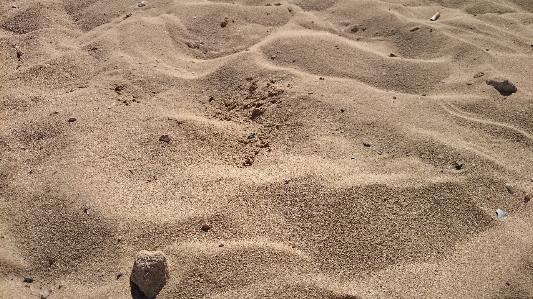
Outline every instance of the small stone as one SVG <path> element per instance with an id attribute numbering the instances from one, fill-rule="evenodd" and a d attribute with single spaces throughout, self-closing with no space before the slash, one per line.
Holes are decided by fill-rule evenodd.
<path id="1" fill-rule="evenodd" d="M 485 75 L 484 74 L 483 72 L 479 72 L 477 73 L 472 77 L 477 78 L 479 78 Z"/>
<path id="2" fill-rule="evenodd" d="M 13 8 L 17 8 L 17 5 L 14 4 L 10 7 Z"/>
<path id="3" fill-rule="evenodd" d="M 461 170 L 464 164 L 455 163 L 455 169 L 457 170 Z"/>
<path id="4" fill-rule="evenodd" d="M 371 145 L 371 143 L 367 142 L 363 142 L 363 145 L 366 147 L 370 147 Z"/>
<path id="5" fill-rule="evenodd" d="M 416 26 L 417 27 L 412 27 L 410 30 L 410 32 L 414 32 L 420 29 L 420 27 Z"/>
<path id="6" fill-rule="evenodd" d="M 43 291 L 42 291 L 40 295 L 40 298 L 42 299 L 46 299 L 52 292 L 52 290 L 48 289 Z"/>
<path id="7" fill-rule="evenodd" d="M 505 186 L 507 190 L 510 194 L 514 194 L 515 192 L 515 190 L 513 186 L 509 184 L 506 184 Z"/>
<path id="8" fill-rule="evenodd" d="M 504 211 L 500 209 L 497 209 L 496 212 L 498 220 L 499 220 L 503 219 L 506 215 L 507 213 Z"/>
<path id="9" fill-rule="evenodd" d="M 116 275 L 116 278 L 117 280 L 124 275 L 123 274 L 122 272 L 118 272 Z"/>
<path id="10" fill-rule="evenodd" d="M 276 55 L 271 55 L 271 59 L 274 60 L 276 59 Z"/>
<path id="11" fill-rule="evenodd" d="M 251 139 L 255 138 L 255 133 L 250 133 L 247 137 L 247 139 Z"/>
<path id="12" fill-rule="evenodd" d="M 31 283 L 34 282 L 34 278 L 30 276 L 26 277 L 25 277 L 23 281 L 23 282 L 27 283 Z"/>
<path id="13" fill-rule="evenodd" d="M 389 57 L 396 57 L 398 56 L 393 53 L 391 53 L 390 52 Z"/>
<path id="14" fill-rule="evenodd" d="M 71 116 L 68 120 L 69 123 L 74 122 L 77 120 L 76 118 L 72 117 Z"/>
<path id="15" fill-rule="evenodd" d="M 341 113 L 344 113 L 345 111 L 345 109 L 340 109 Z"/>
<path id="16" fill-rule="evenodd" d="M 88 211 L 89 213 L 90 206 L 89 204 L 85 204 L 83 208 L 84 213 L 89 214 Z"/>
<path id="17" fill-rule="evenodd" d="M 136 256 L 130 278 L 132 283 L 134 283 L 144 295 L 150 298 L 155 298 L 164 286 L 166 283 L 169 276 L 168 267 L 164 253 L 160 251 L 149 252 L 151 251 L 141 250 Z"/>
<path id="18" fill-rule="evenodd" d="M 221 247 L 224 247 L 224 243 L 221 243 L 217 246 Z"/>
<path id="19" fill-rule="evenodd" d="M 488 79 L 486 82 L 487 85 L 491 85 L 492 86 L 497 90 L 502 93 L 509 94 L 517 92 L 517 90 L 516 86 L 507 79 L 499 78 L 496 78 L 492 79 Z"/>
<path id="20" fill-rule="evenodd" d="M 170 142 L 170 138 L 169 135 L 163 135 L 159 137 L 159 141 L 165 142 L 168 143 Z"/>
<path id="21" fill-rule="evenodd" d="M 531 200 L 531 196 L 528 194 L 527 193 L 524 197 L 524 202 L 527 203 Z"/>
<path id="22" fill-rule="evenodd" d="M 207 232 L 213 227 L 210 224 L 206 223 L 204 223 L 201 228 L 202 231 Z"/>
<path id="23" fill-rule="evenodd" d="M 146 1 L 141 1 L 140 3 L 139 1 L 138 7 L 142 7 L 146 6 L 148 2 Z"/>

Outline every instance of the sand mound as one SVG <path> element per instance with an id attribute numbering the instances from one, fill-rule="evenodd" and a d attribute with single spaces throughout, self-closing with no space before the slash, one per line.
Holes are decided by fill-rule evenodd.
<path id="1" fill-rule="evenodd" d="M 50 298 L 142 298 L 128 277 L 137 251 L 165 251 L 171 277 L 156 298 L 533 298 L 531 209 L 529 199 L 533 191 L 533 147 L 531 64 L 533 52 L 533 5 L 528 1 L 315 1 L 148 1 L 143 7 L 136 1 L 49 1 L 5 2 L 0 8 L 0 216 L 0 298 L 38 298 L 43 291 L 51 290 Z M 517 92 L 505 95 L 485 82 L 493 78 L 503 78 L 516 85 Z M 507 216 L 498 221 L 496 209 L 505 211 Z M 428 20 L 438 10 L 442 15 L 436 22 Z"/>

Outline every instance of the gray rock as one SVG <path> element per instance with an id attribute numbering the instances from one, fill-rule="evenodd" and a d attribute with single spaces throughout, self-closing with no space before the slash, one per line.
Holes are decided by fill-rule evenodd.
<path id="1" fill-rule="evenodd" d="M 153 252 L 142 250 L 136 256 L 130 279 L 134 284 L 138 286 L 140 291 L 149 298 L 155 298 L 164 286 L 166 283 L 169 276 L 168 267 L 164 253 L 160 251 L 155 251 Z"/>
<path id="2" fill-rule="evenodd" d="M 502 93 L 506 93 L 509 94 L 517 92 L 517 87 L 507 79 L 501 78 L 495 78 L 491 79 L 488 79 L 486 82 L 487 85 L 491 85 L 492 86 L 497 90 Z"/>
<path id="3" fill-rule="evenodd" d="M 42 291 L 40 295 L 40 298 L 42 299 L 46 299 L 52 292 L 52 290 L 48 289 L 43 291 Z"/>
<path id="4" fill-rule="evenodd" d="M 504 211 L 500 209 L 497 209 L 496 212 L 498 220 L 499 220 L 503 219 L 506 215 L 507 213 Z"/>
<path id="5" fill-rule="evenodd" d="M 141 1 L 138 5 L 139 7 L 143 7 L 147 5 L 147 1 Z"/>

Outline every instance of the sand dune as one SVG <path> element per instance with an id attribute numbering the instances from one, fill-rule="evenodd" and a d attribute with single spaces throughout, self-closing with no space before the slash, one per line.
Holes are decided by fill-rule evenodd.
<path id="1" fill-rule="evenodd" d="M 67 0 L 19 1 L 0 5 L 0 216 L 0 298 L 38 298 L 43 290 L 53 290 L 49 298 L 143 298 L 128 281 L 135 255 L 139 250 L 161 250 L 167 255 L 171 277 L 156 298 L 533 298 L 533 253 L 531 204 L 527 199 L 533 192 L 533 2 L 525 0 L 467 1 L 306 0 L 272 1 L 255 0 L 229 1 L 151 0 L 143 7 L 136 1 Z M 499 92 L 485 80 L 498 77 L 510 80 L 519 90 L 509 95 Z M 502 209 L 509 215 L 498 221 L 495 210 Z M 428 19 L 438 10 L 442 16 L 434 23 Z M 31 275 L 33 283 L 22 281 Z"/>

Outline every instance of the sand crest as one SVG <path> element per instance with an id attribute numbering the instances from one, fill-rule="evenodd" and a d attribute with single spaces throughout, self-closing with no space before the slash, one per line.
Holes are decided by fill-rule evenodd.
<path id="1" fill-rule="evenodd" d="M 533 298 L 533 241 L 532 237 L 533 147 L 533 2 L 525 0 L 466 1 L 300 0 L 278 1 L 249 0 L 219 1 L 156 0 L 142 1 L 61 0 L 22 0 L 0 4 L 0 298 L 36 298 L 49 290 L 48 298 L 142 298 L 129 282 L 135 256 L 141 250 L 165 252 L 170 275 L 158 298 Z M 495 78 L 513 83 L 513 93 L 501 93 L 489 83 Z M 499 208 L 507 214 L 499 220 L 496 213 Z M 441 16 L 435 21 L 429 20 L 437 11 Z"/>

